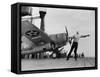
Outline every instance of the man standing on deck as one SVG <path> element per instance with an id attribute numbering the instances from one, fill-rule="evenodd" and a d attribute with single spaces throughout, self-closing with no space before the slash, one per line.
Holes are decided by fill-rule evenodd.
<path id="1" fill-rule="evenodd" d="M 77 54 L 78 42 L 80 38 L 82 38 L 90 36 L 91 35 L 81 35 L 80 37 L 79 32 L 75 32 L 77 33 L 72 37 L 73 41 L 73 44 L 72 45 L 69 53 L 66 60 L 69 60 L 69 58 L 74 48 L 74 52 L 75 56 L 74 57 L 76 61 L 77 59 Z"/>

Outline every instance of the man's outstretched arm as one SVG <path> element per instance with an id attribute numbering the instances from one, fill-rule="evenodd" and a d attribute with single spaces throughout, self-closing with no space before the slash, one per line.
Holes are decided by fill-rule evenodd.
<path id="1" fill-rule="evenodd" d="M 89 34 L 87 35 L 81 35 L 80 38 L 83 38 L 91 36 Z"/>

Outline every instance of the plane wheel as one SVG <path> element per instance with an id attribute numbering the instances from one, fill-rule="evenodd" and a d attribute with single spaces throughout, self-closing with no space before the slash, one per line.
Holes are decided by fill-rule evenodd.
<path id="1" fill-rule="evenodd" d="M 57 57 L 56 53 L 53 53 L 52 56 L 53 60 L 54 59 Z"/>

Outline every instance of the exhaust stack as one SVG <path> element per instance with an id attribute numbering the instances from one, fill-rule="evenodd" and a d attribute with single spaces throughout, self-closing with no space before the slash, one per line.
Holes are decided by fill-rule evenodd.
<path id="1" fill-rule="evenodd" d="M 41 21 L 40 29 L 43 31 L 45 31 L 45 27 L 44 20 L 46 12 L 44 11 L 39 11 L 40 15 Z"/>

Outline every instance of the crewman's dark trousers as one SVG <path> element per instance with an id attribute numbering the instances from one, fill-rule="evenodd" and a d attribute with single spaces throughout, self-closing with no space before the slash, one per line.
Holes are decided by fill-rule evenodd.
<path id="1" fill-rule="evenodd" d="M 69 53 L 67 57 L 67 60 L 69 60 L 69 58 L 73 50 L 74 49 L 75 58 L 74 56 L 75 60 L 77 60 L 77 54 L 78 42 L 73 42 L 72 46 Z"/>

